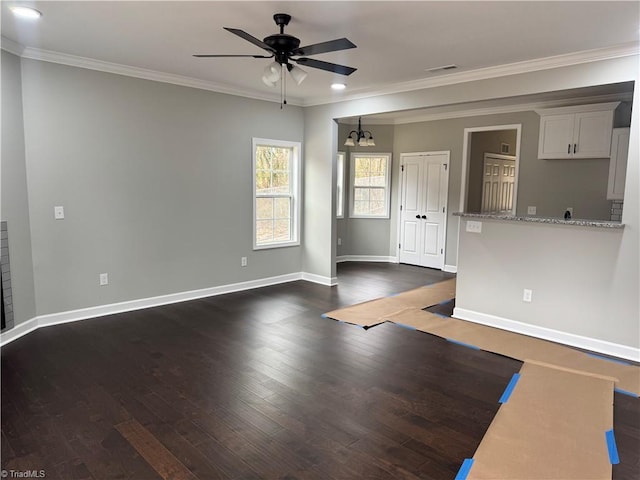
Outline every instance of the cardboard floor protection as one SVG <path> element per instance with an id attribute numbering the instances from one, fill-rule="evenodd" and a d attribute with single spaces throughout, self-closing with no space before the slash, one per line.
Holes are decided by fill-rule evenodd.
<path id="1" fill-rule="evenodd" d="M 611 445 L 607 433 L 613 429 L 613 378 L 570 370 L 535 362 L 526 361 L 516 382 L 508 387 L 503 398 L 503 402 L 476 451 L 466 474 L 466 480 L 505 480 L 556 479 L 571 480 L 606 479 L 612 477 L 612 466 Z"/>
<path id="2" fill-rule="evenodd" d="M 622 362 L 612 361 L 591 355 L 560 344 L 479 324 L 433 314 L 421 309 L 455 298 L 455 278 L 443 282 L 405 292 L 400 294 L 371 301 L 328 312 L 324 316 L 334 319 L 367 327 L 390 321 L 451 340 L 471 345 L 483 350 L 499 354 L 523 361 L 527 359 L 548 363 L 562 367 L 616 378 L 616 389 L 622 392 L 640 396 L 640 367 Z"/>

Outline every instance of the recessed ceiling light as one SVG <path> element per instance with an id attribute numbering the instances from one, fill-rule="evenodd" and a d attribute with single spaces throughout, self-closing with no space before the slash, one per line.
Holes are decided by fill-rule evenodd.
<path id="1" fill-rule="evenodd" d="M 346 88 L 346 84 L 342 83 L 333 83 L 330 87 L 334 90 L 343 90 Z"/>
<path id="2" fill-rule="evenodd" d="M 21 6 L 11 6 L 10 9 L 14 15 L 21 18 L 36 19 L 42 16 L 41 12 L 33 8 Z"/>

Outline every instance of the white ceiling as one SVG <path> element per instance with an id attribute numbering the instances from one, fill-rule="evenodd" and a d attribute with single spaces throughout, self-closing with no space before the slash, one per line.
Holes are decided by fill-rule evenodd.
<path id="1" fill-rule="evenodd" d="M 247 58 L 219 59 L 201 59 L 190 56 L 197 53 L 238 54 L 263 54 L 259 48 L 224 30 L 223 26 L 239 28 L 260 39 L 278 31 L 271 15 L 282 12 L 294 17 L 285 32 L 300 38 L 302 46 L 345 36 L 357 45 L 357 49 L 318 55 L 313 58 L 359 68 L 352 76 L 345 77 L 306 67 L 310 75 L 300 86 L 287 82 L 289 102 L 308 105 L 379 92 L 395 84 L 417 82 L 434 77 L 426 69 L 449 64 L 458 64 L 460 72 L 595 49 L 637 44 L 640 24 L 640 1 L 497 2 L 474 1 L 470 2 L 390 1 L 385 2 L 273 1 L 250 2 L 244 1 L 159 1 L 151 2 L 115 1 L 36 1 L 18 2 L 2 0 L 2 36 L 35 52 L 45 50 L 196 79 L 215 89 L 261 98 L 279 99 L 279 93 L 261 83 L 262 69 L 272 60 Z M 44 14 L 37 22 L 16 19 L 7 8 L 16 4 L 33 6 Z M 342 93 L 333 93 L 328 86 L 335 80 L 345 80 L 348 86 Z"/>

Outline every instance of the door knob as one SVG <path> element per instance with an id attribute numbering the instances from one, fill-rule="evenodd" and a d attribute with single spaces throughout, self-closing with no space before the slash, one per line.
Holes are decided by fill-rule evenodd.
<path id="1" fill-rule="evenodd" d="M 421 219 L 422 218 L 423 219 L 427 219 L 427 216 L 426 215 L 422 215 Z"/>
<path id="2" fill-rule="evenodd" d="M 416 215 L 416 218 L 419 219 L 420 219 L 420 215 Z"/>

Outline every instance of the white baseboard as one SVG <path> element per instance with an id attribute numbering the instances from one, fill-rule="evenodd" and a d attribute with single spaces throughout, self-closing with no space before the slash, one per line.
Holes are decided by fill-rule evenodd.
<path id="1" fill-rule="evenodd" d="M 309 273 L 303 272 L 301 278 L 303 280 L 327 286 L 334 286 L 338 284 L 338 280 L 337 277 L 327 277 Z"/>
<path id="2" fill-rule="evenodd" d="M 457 266 L 455 265 L 445 265 L 443 269 L 444 272 L 451 273 L 457 273 Z"/>
<path id="3" fill-rule="evenodd" d="M 347 262 L 369 262 L 392 263 L 398 263 L 398 258 L 394 256 L 382 256 L 360 255 L 345 255 L 336 257 L 336 263 Z"/>
<path id="4" fill-rule="evenodd" d="M 456 307 L 452 317 L 501 329 L 572 346 L 638 362 L 640 359 L 640 349 L 593 338 L 524 323 L 491 315 Z"/>
<path id="5" fill-rule="evenodd" d="M 10 330 L 0 334 L 0 346 L 3 346 L 25 335 L 42 327 L 72 322 L 120 313 L 213 296 L 300 280 L 305 280 L 326 285 L 337 285 L 337 279 L 300 272 L 289 274 L 214 287 L 153 297 L 122 302 L 69 311 L 37 316 L 19 324 Z"/>
<path id="6" fill-rule="evenodd" d="M 3 346 L 21 337 L 38 329 L 39 327 L 38 322 L 38 318 L 34 317 L 13 327 L 13 328 L 7 331 L 0 334 L 0 346 Z"/>

